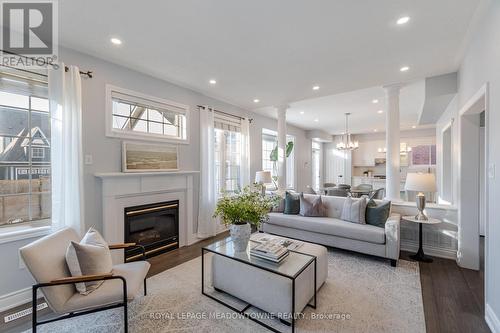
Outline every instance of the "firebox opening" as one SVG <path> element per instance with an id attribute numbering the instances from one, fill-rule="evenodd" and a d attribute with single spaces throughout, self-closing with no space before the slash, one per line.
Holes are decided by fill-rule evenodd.
<path id="1" fill-rule="evenodd" d="M 179 200 L 129 207 L 125 208 L 124 215 L 125 213 L 125 242 L 130 243 L 135 243 L 145 247 L 147 258 L 175 249 L 179 247 L 178 239 L 179 219 Z M 128 262 L 141 258 L 142 254 L 138 248 L 125 250 L 125 261 Z"/>

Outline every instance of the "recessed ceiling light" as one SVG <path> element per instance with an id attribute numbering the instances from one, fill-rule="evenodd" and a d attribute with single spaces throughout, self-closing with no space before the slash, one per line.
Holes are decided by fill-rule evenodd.
<path id="1" fill-rule="evenodd" d="M 315 90 L 319 90 L 320 88 L 320 87 L 316 85 L 315 87 L 314 85 L 312 89 Z"/>
<path id="2" fill-rule="evenodd" d="M 378 110 L 377 113 L 379 114 L 381 114 L 385 111 L 381 110 Z"/>
<path id="3" fill-rule="evenodd" d="M 414 125 L 411 127 L 414 129 L 417 127 Z"/>
<path id="4" fill-rule="evenodd" d="M 403 16 L 405 17 L 402 17 L 397 20 L 397 24 L 400 25 L 402 25 L 408 23 L 410 19 L 411 18 L 407 16 Z"/>
<path id="5" fill-rule="evenodd" d="M 253 101 L 254 103 L 258 103 L 261 101 L 258 99 L 254 99 Z"/>
<path id="6" fill-rule="evenodd" d="M 404 66 L 400 68 L 401 73 L 402 72 L 405 72 L 409 70 L 410 68 L 408 66 Z"/>
<path id="7" fill-rule="evenodd" d="M 117 45 L 121 45 L 122 43 L 122 41 L 120 39 L 116 38 L 111 38 L 110 40 L 113 44 Z"/>
<path id="8" fill-rule="evenodd" d="M 300 114 L 303 115 L 304 113 L 304 111 L 300 111 Z"/>
<path id="9" fill-rule="evenodd" d="M 214 79 L 210 79 L 209 82 L 209 83 L 213 85 L 217 83 L 218 82 Z"/>
<path id="10" fill-rule="evenodd" d="M 375 129 L 372 131 L 377 132 L 378 132 L 378 129 Z"/>
<path id="11" fill-rule="evenodd" d="M 373 99 L 372 102 L 374 104 L 376 104 L 380 101 L 377 99 Z"/>
<path id="12" fill-rule="evenodd" d="M 315 118 L 317 119 L 314 119 L 315 122 L 319 122 L 319 119 Z"/>

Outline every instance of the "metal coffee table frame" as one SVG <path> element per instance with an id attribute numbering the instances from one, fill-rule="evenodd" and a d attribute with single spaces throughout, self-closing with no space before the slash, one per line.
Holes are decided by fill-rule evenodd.
<path id="1" fill-rule="evenodd" d="M 290 250 L 288 251 L 298 253 L 312 258 L 295 274 L 291 276 L 273 270 L 266 267 L 263 267 L 247 261 L 217 252 L 208 248 L 204 247 L 201 249 L 202 253 L 201 288 L 202 294 L 212 299 L 236 312 L 240 313 L 249 319 L 274 332 L 278 333 L 282 333 L 282 332 L 251 316 L 246 311 L 250 308 L 254 306 L 244 300 L 240 300 L 248 304 L 241 310 L 240 310 L 225 302 L 209 294 L 205 293 L 204 273 L 205 271 L 204 255 L 207 253 L 212 253 L 215 255 L 219 255 L 236 261 L 245 264 L 249 265 L 289 279 L 292 281 L 292 310 L 291 323 L 280 320 L 283 323 L 291 326 L 292 333 L 295 333 L 295 321 L 296 323 L 295 314 L 295 284 L 296 278 L 302 274 L 310 265 L 314 263 L 314 304 L 309 303 L 306 305 L 316 310 L 317 302 L 317 257 L 313 255 L 308 254 L 298 251 Z"/>

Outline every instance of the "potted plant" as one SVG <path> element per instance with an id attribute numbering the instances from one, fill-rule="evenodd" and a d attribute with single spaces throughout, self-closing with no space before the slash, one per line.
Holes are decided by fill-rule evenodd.
<path id="1" fill-rule="evenodd" d="M 252 186 L 247 186 L 239 193 L 231 195 L 225 194 L 219 199 L 214 213 L 214 217 L 219 217 L 224 224 L 229 227 L 231 236 L 234 244 L 236 252 L 242 252 L 246 250 L 250 237 L 252 224 L 258 228 L 261 223 L 267 219 L 267 214 L 270 210 L 276 204 L 280 197 L 262 196 L 258 183 Z"/>

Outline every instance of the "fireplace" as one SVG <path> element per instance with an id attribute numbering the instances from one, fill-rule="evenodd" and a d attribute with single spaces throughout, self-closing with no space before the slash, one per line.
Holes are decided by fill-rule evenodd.
<path id="1" fill-rule="evenodd" d="M 126 207 L 124 211 L 124 230 L 125 232 L 124 239 L 126 243 L 135 243 L 144 246 L 147 258 L 178 248 L 179 246 L 179 200 L 130 207 Z M 125 251 L 125 261 L 128 262 L 138 259 L 142 256 L 141 250 L 137 248 L 133 248 Z"/>

